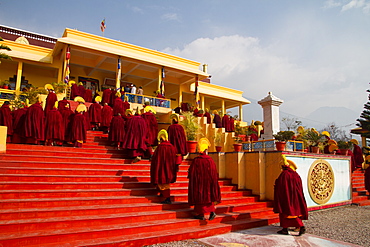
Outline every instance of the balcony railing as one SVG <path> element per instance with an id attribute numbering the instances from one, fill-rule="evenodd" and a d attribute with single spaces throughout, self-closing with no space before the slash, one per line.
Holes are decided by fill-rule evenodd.
<path id="1" fill-rule="evenodd" d="M 124 93 L 121 97 L 121 98 L 123 101 L 126 95 L 128 98 L 128 102 L 132 103 L 145 104 L 145 102 L 148 102 L 150 106 L 155 106 L 159 107 L 170 108 L 171 106 L 170 101 L 169 99 L 159 98 L 151 96 L 134 94 L 128 93 Z"/>
<path id="2" fill-rule="evenodd" d="M 276 150 L 275 144 L 275 140 L 271 139 L 269 140 L 261 140 L 257 141 L 245 142 L 242 143 L 242 147 L 243 151 L 263 151 Z M 295 141 L 291 140 L 286 143 L 286 151 L 299 151 L 303 150 L 303 142 L 301 141 Z"/>

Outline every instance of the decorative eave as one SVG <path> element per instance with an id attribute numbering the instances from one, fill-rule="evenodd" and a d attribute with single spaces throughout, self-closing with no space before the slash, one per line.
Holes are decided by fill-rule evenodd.
<path id="1" fill-rule="evenodd" d="M 60 51 L 64 44 L 73 45 L 103 52 L 117 56 L 126 57 L 150 63 L 168 68 L 179 70 L 198 75 L 199 80 L 201 80 L 209 77 L 209 74 L 205 73 L 199 69 L 200 63 L 161 52 L 138 46 L 110 39 L 100 36 L 90 34 L 76 30 L 66 28 L 62 38 L 59 38 L 54 50 L 54 56 Z"/>
<path id="2" fill-rule="evenodd" d="M 53 58 L 52 56 L 53 50 L 51 49 L 38 46 L 31 45 L 14 42 L 14 41 L 5 40 L 1 42 L 1 43 L 11 48 L 11 51 L 2 50 L 1 52 L 5 53 L 13 58 L 28 60 L 45 63 L 51 64 L 53 62 Z"/>
<path id="3" fill-rule="evenodd" d="M 243 92 L 243 91 L 236 90 L 221 86 L 202 82 L 199 82 L 198 87 L 198 92 L 201 94 L 212 96 L 214 98 L 219 98 L 231 101 L 235 101 L 241 104 L 250 104 L 251 102 L 242 96 Z M 195 90 L 195 83 L 190 84 L 190 91 L 194 92 Z"/>

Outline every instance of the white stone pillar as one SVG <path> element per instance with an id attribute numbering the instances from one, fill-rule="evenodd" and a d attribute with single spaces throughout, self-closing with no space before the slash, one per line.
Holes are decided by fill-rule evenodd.
<path id="1" fill-rule="evenodd" d="M 284 101 L 280 99 L 273 95 L 272 96 L 272 92 L 269 92 L 267 96 L 263 99 L 257 102 L 262 106 L 263 110 L 264 132 L 264 133 L 261 137 L 264 139 L 273 139 L 273 134 L 275 134 L 280 131 L 279 107 L 283 102 Z"/>

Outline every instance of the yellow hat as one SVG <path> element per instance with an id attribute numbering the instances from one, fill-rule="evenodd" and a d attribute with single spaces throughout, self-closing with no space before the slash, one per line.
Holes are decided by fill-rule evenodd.
<path id="1" fill-rule="evenodd" d="M 83 112 L 83 111 L 87 112 L 87 109 L 85 105 L 83 104 L 79 104 L 76 109 L 77 112 Z"/>
<path id="2" fill-rule="evenodd" d="M 328 144 L 332 144 L 337 145 L 337 143 L 334 139 L 330 139 L 329 141 L 328 139 Z"/>
<path id="3" fill-rule="evenodd" d="M 127 114 L 125 115 L 132 115 L 132 110 L 130 109 L 126 109 L 125 113 Z"/>
<path id="4" fill-rule="evenodd" d="M 25 106 L 29 106 L 29 99 L 27 97 L 25 101 Z"/>
<path id="5" fill-rule="evenodd" d="M 174 120 L 173 119 L 177 122 L 179 122 L 179 114 L 174 113 L 170 115 L 170 120 Z"/>
<path id="6" fill-rule="evenodd" d="M 333 144 L 329 145 L 329 152 L 334 152 L 332 151 L 338 150 L 338 146 L 336 144 Z"/>
<path id="7" fill-rule="evenodd" d="M 121 93 L 119 92 L 118 91 L 115 95 L 118 97 L 121 97 Z"/>
<path id="8" fill-rule="evenodd" d="M 169 140 L 168 139 L 168 134 L 166 130 L 165 129 L 161 129 L 163 130 L 160 130 L 157 137 L 158 141 L 164 140 L 165 141 Z"/>
<path id="9" fill-rule="evenodd" d="M 101 96 L 96 96 L 95 99 L 96 102 L 101 102 L 102 100 Z"/>
<path id="10" fill-rule="evenodd" d="M 58 101 L 55 101 L 54 108 L 58 108 Z"/>
<path id="11" fill-rule="evenodd" d="M 349 141 L 356 145 L 359 145 L 359 143 L 357 139 L 352 139 Z"/>
<path id="12" fill-rule="evenodd" d="M 85 103 L 85 100 L 80 96 L 78 96 L 74 98 L 75 103 L 76 102 L 80 102 Z"/>
<path id="13" fill-rule="evenodd" d="M 54 87 L 50 84 L 45 84 L 45 89 L 50 90 L 54 90 Z"/>
<path id="14" fill-rule="evenodd" d="M 156 114 L 156 112 L 151 106 L 147 106 L 144 108 L 144 112 L 153 112 L 151 113 Z"/>
<path id="15" fill-rule="evenodd" d="M 68 82 L 69 87 L 70 87 L 74 84 L 76 84 L 76 82 L 72 80 Z"/>
<path id="16" fill-rule="evenodd" d="M 79 82 L 78 85 L 83 85 L 83 83 L 81 82 Z"/>
<path id="17" fill-rule="evenodd" d="M 202 153 L 211 146 L 211 145 L 210 141 L 206 138 L 201 138 L 198 142 L 198 150 L 201 154 Z"/>
<path id="18" fill-rule="evenodd" d="M 218 111 L 217 110 L 213 110 L 212 114 L 213 113 L 214 114 L 218 114 Z"/>
<path id="19" fill-rule="evenodd" d="M 283 161 L 283 166 L 287 166 L 291 168 L 292 170 L 296 171 L 297 167 L 297 166 L 293 161 L 289 160 L 287 160 L 285 155 L 282 155 Z"/>
<path id="20" fill-rule="evenodd" d="M 326 136 L 329 137 L 330 137 L 330 133 L 327 131 L 323 131 L 321 134 Z"/>

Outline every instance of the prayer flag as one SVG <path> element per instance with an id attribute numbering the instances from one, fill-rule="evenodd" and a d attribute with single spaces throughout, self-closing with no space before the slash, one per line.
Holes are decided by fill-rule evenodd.
<path id="1" fill-rule="evenodd" d="M 198 87 L 199 83 L 198 82 L 198 75 L 196 75 L 195 84 L 195 88 L 194 93 L 196 104 L 198 105 L 200 104 L 200 100 L 199 96 Z"/>
<path id="2" fill-rule="evenodd" d="M 122 59 L 118 58 L 118 62 L 117 69 L 118 67 L 117 73 L 117 77 L 116 81 L 117 89 L 120 89 L 121 77 L 121 60 Z"/>
<path id="3" fill-rule="evenodd" d="M 65 70 L 65 74 L 64 81 L 67 85 L 69 83 L 70 67 L 69 69 L 70 65 L 69 63 L 70 57 L 70 47 L 69 44 L 66 50 L 65 63 L 66 65 Z"/>
<path id="4" fill-rule="evenodd" d="M 105 19 L 106 18 L 104 18 L 101 23 L 101 26 L 100 27 L 102 32 L 104 32 L 106 28 Z"/>
<path id="5" fill-rule="evenodd" d="M 162 73 L 161 78 L 162 76 L 160 87 L 160 91 L 161 95 L 165 96 L 164 95 L 164 89 L 165 91 L 164 86 L 165 71 L 164 67 L 162 67 Z"/>

